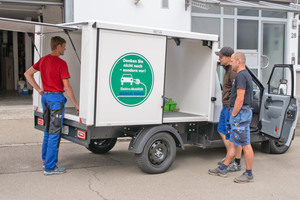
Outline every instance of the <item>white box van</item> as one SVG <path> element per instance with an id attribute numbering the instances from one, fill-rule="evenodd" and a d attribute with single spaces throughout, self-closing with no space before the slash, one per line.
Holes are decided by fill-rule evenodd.
<path id="1" fill-rule="evenodd" d="M 80 111 L 78 116 L 70 100 L 66 105 L 66 109 L 62 137 L 68 140 L 84 146 L 92 152 L 100 154 L 110 151 L 119 137 L 131 137 L 129 150 L 134 153 L 138 166 L 146 173 L 160 173 L 165 171 L 171 166 L 176 154 L 176 147 L 184 149 L 184 144 L 192 144 L 203 148 L 222 147 L 223 143 L 216 130 L 221 108 L 221 86 L 217 73 L 217 57 L 214 52 L 218 50 L 218 36 L 216 35 L 158 29 L 101 22 L 97 21 L 56 25 L 38 23 L 7 19 L 1 18 L 0 29 L 34 33 L 36 50 L 35 61 L 50 53 L 49 41 L 52 36 L 59 35 L 67 39 L 67 50 L 62 58 L 67 62 L 71 76 L 70 82 L 80 106 Z M 295 73 L 292 65 L 275 65 L 267 86 L 265 88 L 250 70 L 254 86 L 253 116 L 251 124 L 251 142 L 261 142 L 263 151 L 274 153 L 283 153 L 290 147 L 293 137 L 297 119 L 298 104 L 294 96 Z M 44 130 L 42 113 L 41 96 L 34 90 L 33 99 L 33 104 L 35 111 L 35 128 Z M 176 102 L 176 108 L 171 111 L 164 109 L 167 97 Z M 36 72 L 35 79 L 41 85 L 40 75 Z"/>

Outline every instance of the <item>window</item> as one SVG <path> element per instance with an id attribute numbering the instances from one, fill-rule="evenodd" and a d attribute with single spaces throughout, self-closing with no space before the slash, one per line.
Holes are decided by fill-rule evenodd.
<path id="1" fill-rule="evenodd" d="M 224 7 L 224 14 L 227 15 L 234 15 L 234 8 L 232 7 Z"/>
<path id="2" fill-rule="evenodd" d="M 287 18 L 287 13 L 285 12 L 272 11 L 262 10 L 262 17 L 278 18 Z"/>
<path id="3" fill-rule="evenodd" d="M 218 62 L 217 65 L 217 73 L 218 75 L 221 88 L 223 88 L 223 82 L 225 71 L 224 67 L 219 63 L 221 62 Z"/>
<path id="4" fill-rule="evenodd" d="M 239 19 L 237 23 L 237 49 L 245 49 L 250 50 L 250 49 L 254 50 L 258 49 L 258 21 L 256 20 L 243 20 Z"/>
<path id="5" fill-rule="evenodd" d="M 289 68 L 277 67 L 276 67 L 273 72 L 272 76 L 269 83 L 269 93 L 272 94 L 287 95 L 291 95 L 291 73 Z"/>
<path id="6" fill-rule="evenodd" d="M 224 19 L 223 36 L 223 46 L 229 46 L 233 48 L 234 46 L 234 20 L 232 19 Z"/>
<path id="7" fill-rule="evenodd" d="M 259 16 L 259 11 L 258 10 L 244 9 L 238 9 L 238 15 L 245 16 Z"/>
<path id="8" fill-rule="evenodd" d="M 220 35 L 220 20 L 219 18 L 215 18 L 199 17 L 192 17 L 192 31 L 195 32 L 206 33 L 211 34 L 215 34 Z"/>
<path id="9" fill-rule="evenodd" d="M 192 13 L 200 13 L 215 14 L 220 14 L 220 7 L 218 6 L 214 6 L 208 9 L 208 10 L 200 8 L 199 8 L 192 6 Z"/>

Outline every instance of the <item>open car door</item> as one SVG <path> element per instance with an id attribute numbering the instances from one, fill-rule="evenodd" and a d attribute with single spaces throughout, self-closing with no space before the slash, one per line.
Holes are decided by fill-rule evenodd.
<path id="1" fill-rule="evenodd" d="M 281 146 L 286 150 L 282 151 L 274 152 L 272 153 L 282 153 L 286 151 L 291 143 L 294 134 L 294 130 L 296 126 L 298 113 L 298 106 L 297 99 L 294 98 L 294 71 L 292 65 L 275 65 L 263 94 L 261 107 L 260 112 L 261 132 L 276 142 L 276 145 Z"/>

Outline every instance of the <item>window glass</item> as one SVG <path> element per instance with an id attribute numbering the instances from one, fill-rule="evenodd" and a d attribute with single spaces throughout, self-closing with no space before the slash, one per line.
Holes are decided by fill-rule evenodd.
<path id="1" fill-rule="evenodd" d="M 192 31 L 195 32 L 206 33 L 211 34 L 215 34 L 220 35 L 220 20 L 219 18 L 215 18 L 199 17 L 192 17 Z"/>
<path id="2" fill-rule="evenodd" d="M 200 13 L 215 14 L 220 14 L 220 7 L 218 6 L 213 6 L 206 10 L 206 9 L 199 8 L 192 6 L 192 14 L 193 12 L 196 13 Z"/>
<path id="3" fill-rule="evenodd" d="M 266 17 L 277 18 L 287 18 L 287 13 L 285 12 L 271 11 L 263 10 L 262 13 L 262 17 Z"/>
<path id="4" fill-rule="evenodd" d="M 242 8 L 238 9 L 238 13 L 236 14 L 243 16 L 259 16 L 259 11 L 258 10 L 246 9 L 240 9 Z"/>
<path id="5" fill-rule="evenodd" d="M 221 65 L 219 61 L 218 60 L 217 67 L 217 73 L 219 78 L 221 89 L 223 86 L 223 82 L 225 71 L 224 67 Z"/>
<path id="6" fill-rule="evenodd" d="M 223 36 L 223 46 L 229 46 L 233 48 L 234 46 L 234 20 L 232 19 L 224 19 Z"/>
<path id="7" fill-rule="evenodd" d="M 251 106 L 253 110 L 253 114 L 259 113 L 260 109 L 261 96 L 260 93 L 261 92 L 260 89 L 257 84 L 253 81 L 252 80 L 253 86 L 253 100 Z"/>
<path id="8" fill-rule="evenodd" d="M 258 69 L 252 68 L 249 69 L 254 73 L 257 78 L 258 76 Z"/>
<path id="9" fill-rule="evenodd" d="M 224 7 L 223 11 L 224 9 L 224 14 L 227 15 L 234 15 L 234 8 L 232 7 Z"/>
<path id="10" fill-rule="evenodd" d="M 257 50 L 258 48 L 258 21 L 256 20 L 243 20 L 239 19 L 237 23 L 237 48 L 240 49 L 248 49 Z"/>
<path id="11" fill-rule="evenodd" d="M 273 72 L 272 76 L 269 83 L 269 93 L 272 94 L 287 95 L 291 95 L 291 73 L 289 68 L 277 67 L 276 67 Z"/>

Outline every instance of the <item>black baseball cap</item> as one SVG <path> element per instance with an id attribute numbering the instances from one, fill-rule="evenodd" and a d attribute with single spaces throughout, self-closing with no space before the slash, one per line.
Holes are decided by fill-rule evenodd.
<path id="1" fill-rule="evenodd" d="M 234 52 L 234 50 L 230 47 L 224 47 L 219 51 L 218 51 L 214 53 L 218 56 L 222 56 L 231 57 Z"/>

